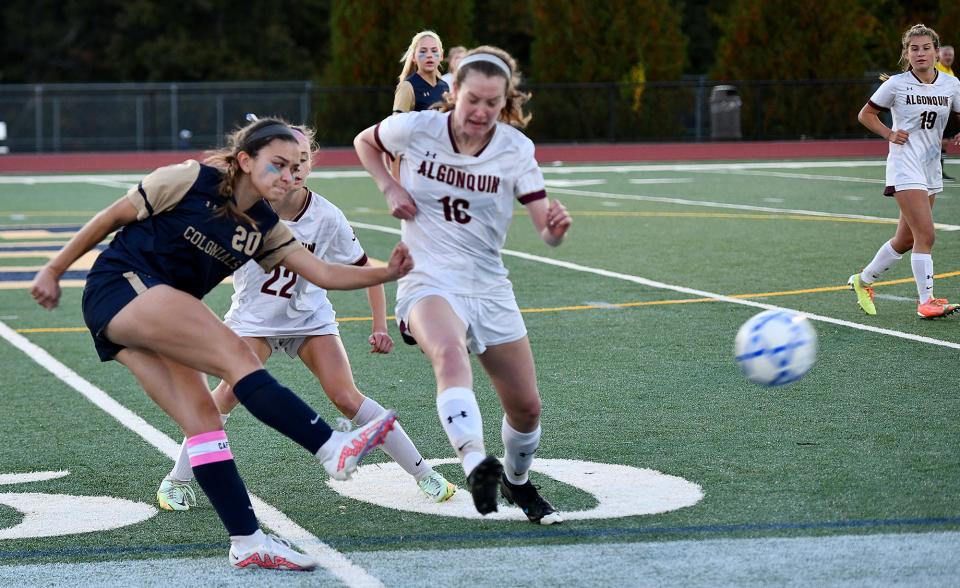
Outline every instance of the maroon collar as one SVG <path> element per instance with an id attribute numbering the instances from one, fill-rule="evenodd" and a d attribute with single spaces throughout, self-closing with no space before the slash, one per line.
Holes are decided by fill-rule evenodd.
<path id="1" fill-rule="evenodd" d="M 460 154 L 460 151 L 453 132 L 452 123 L 453 110 L 447 111 L 447 126 L 448 134 L 452 149 L 455 153 Z M 490 139 L 477 153 L 472 156 L 474 157 L 479 157 L 490 144 L 496 134 L 496 125 L 495 125 L 492 133 Z"/>

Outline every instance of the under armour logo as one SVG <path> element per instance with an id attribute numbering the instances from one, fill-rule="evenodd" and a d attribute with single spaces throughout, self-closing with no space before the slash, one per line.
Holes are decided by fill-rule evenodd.
<path id="1" fill-rule="evenodd" d="M 461 417 L 466 419 L 467 415 L 466 411 L 460 411 L 460 413 L 459 414 L 455 414 L 447 417 L 448 424 L 452 424 L 455 417 Z"/>
<path id="2" fill-rule="evenodd" d="M 430 152 L 428 149 L 425 153 L 425 157 L 431 158 L 435 160 L 437 155 L 437 153 L 435 152 Z"/>

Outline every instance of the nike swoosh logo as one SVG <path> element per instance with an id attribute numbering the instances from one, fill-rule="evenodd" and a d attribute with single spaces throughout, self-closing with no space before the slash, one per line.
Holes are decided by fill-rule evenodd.
<path id="1" fill-rule="evenodd" d="M 320 417 L 318 413 L 310 422 L 312 426 L 318 423 Z"/>
<path id="2" fill-rule="evenodd" d="M 422 458 L 414 464 L 416 468 L 417 467 L 423 462 L 423 458 Z"/>
<path id="3" fill-rule="evenodd" d="M 458 448 L 458 451 L 462 451 L 466 446 L 470 444 L 470 442 L 468 441 Z"/>

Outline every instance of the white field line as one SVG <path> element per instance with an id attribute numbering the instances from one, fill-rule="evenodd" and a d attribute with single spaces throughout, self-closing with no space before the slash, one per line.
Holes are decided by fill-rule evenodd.
<path id="1" fill-rule="evenodd" d="M 758 302 L 746 299 L 735 298 L 707 291 L 669 284 L 640 277 L 543 257 L 509 249 L 503 249 L 502 254 L 580 272 L 593 274 L 635 283 L 659 289 L 672 291 L 734 304 L 768 310 L 787 310 L 805 315 L 812 320 L 899 338 L 911 341 L 956 349 L 960 349 L 960 343 L 956 343 L 924 336 L 852 322 L 822 315 L 813 314 L 795 309 Z M 400 235 L 400 230 L 395 228 L 350 221 L 352 226 L 396 235 Z"/>
<path id="2" fill-rule="evenodd" d="M 671 197 L 650 196 L 578 190 L 565 188 L 551 188 L 551 192 L 594 198 L 657 202 L 688 206 L 745 210 L 784 214 L 793 214 L 817 217 L 882 221 L 897 224 L 897 219 L 863 215 L 837 213 L 800 209 L 789 209 L 740 204 L 695 200 Z M 935 223 L 935 228 L 942 231 L 960 231 L 960 225 Z"/>
<path id="3" fill-rule="evenodd" d="M 885 185 L 885 180 L 881 179 L 861 178 L 857 177 L 794 173 L 784 172 L 761 171 L 749 170 L 721 170 L 714 172 L 704 172 L 707 173 L 721 173 L 735 175 L 763 176 L 796 179 L 809 179 L 861 183 L 867 183 Z"/>
<path id="4" fill-rule="evenodd" d="M 627 173 L 673 171 L 697 172 L 702 171 L 725 171 L 764 169 L 849 168 L 886 165 L 883 159 L 859 161 L 788 161 L 739 163 L 735 162 L 670 164 L 639 164 L 602 166 L 592 165 L 577 166 L 573 165 L 541 165 L 544 174 L 609 173 Z M 0 184 L 11 184 L 34 185 L 41 184 L 115 182 L 127 184 L 137 184 L 145 174 L 51 174 L 49 175 L 0 175 Z M 309 179 L 328 179 L 369 178 L 365 170 L 349 169 L 347 170 L 316 170 L 311 172 Z"/>
<path id="5" fill-rule="evenodd" d="M 176 459 L 181 445 L 160 431 L 53 357 L 48 352 L 0 322 L 0 336 L 90 401 L 171 459 Z M 298 525 L 277 509 L 250 493 L 251 501 L 260 521 L 271 529 L 299 546 L 306 552 L 317 558 L 322 566 L 348 586 L 384 586 L 381 582 L 338 552 Z M 317 471 L 325 476 L 321 467 Z"/>

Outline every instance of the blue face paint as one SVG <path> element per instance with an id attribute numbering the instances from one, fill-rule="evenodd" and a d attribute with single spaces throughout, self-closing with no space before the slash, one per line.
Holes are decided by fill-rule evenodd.
<path id="1" fill-rule="evenodd" d="M 269 174 L 274 174 L 278 175 L 281 173 L 279 169 L 274 164 L 270 163 L 268 163 L 266 167 L 266 173 Z"/>

